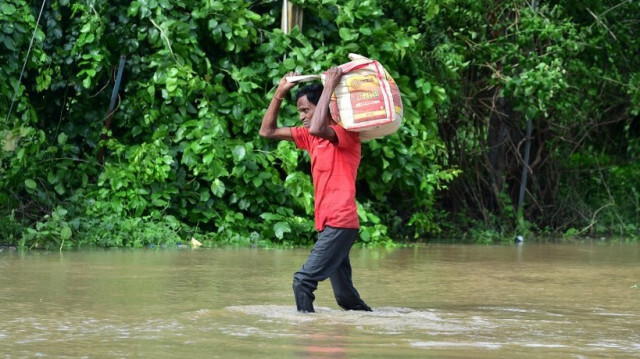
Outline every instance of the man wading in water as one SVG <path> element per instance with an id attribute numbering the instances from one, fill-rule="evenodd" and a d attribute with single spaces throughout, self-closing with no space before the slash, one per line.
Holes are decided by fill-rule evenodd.
<path id="1" fill-rule="evenodd" d="M 332 120 L 329 111 L 330 98 L 342 75 L 341 69 L 333 68 L 325 73 L 325 87 L 319 84 L 306 85 L 296 94 L 297 108 L 303 127 L 277 127 L 277 119 L 280 106 L 284 98 L 296 84 L 287 82 L 286 77 L 298 75 L 293 72 L 286 75 L 280 81 L 262 122 L 260 136 L 272 139 L 294 141 L 297 147 L 309 152 L 311 160 L 311 169 L 314 187 L 315 215 L 315 227 L 319 232 L 319 236 L 306 261 L 294 275 L 293 289 L 298 312 L 314 312 L 313 302 L 315 298 L 313 293 L 317 288 L 318 282 L 330 278 L 337 303 L 345 310 L 355 310 L 372 311 L 361 298 L 353 285 L 349 253 L 358 233 L 359 223 L 355 198 L 355 182 L 361 154 L 361 144 L 358 134 L 346 131 Z"/>

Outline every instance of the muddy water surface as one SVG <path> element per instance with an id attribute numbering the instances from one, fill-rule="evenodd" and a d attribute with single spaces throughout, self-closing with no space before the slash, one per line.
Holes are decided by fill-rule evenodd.
<path id="1" fill-rule="evenodd" d="M 104 358 L 108 357 L 141 358 L 492 358 L 500 357 L 537 358 L 640 358 L 640 245 L 590 243 L 570 245 L 475 246 L 437 245 L 398 249 L 354 249 L 351 256 L 355 283 L 363 298 L 375 309 L 373 313 L 343 312 L 334 302 L 329 281 L 321 283 L 316 295 L 316 314 L 302 315 L 294 311 L 291 283 L 292 274 L 305 259 L 309 250 L 211 249 L 187 250 L 117 250 L 70 252 L 19 252 L 4 248 L 0 253 L 0 358 Z"/>

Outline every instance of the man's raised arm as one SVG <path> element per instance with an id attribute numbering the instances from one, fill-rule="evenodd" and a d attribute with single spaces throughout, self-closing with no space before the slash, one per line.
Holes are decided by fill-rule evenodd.
<path id="1" fill-rule="evenodd" d="M 293 141 L 293 137 L 291 133 L 291 129 L 288 127 L 278 127 L 277 124 L 278 113 L 282 102 L 289 92 L 296 84 L 288 82 L 286 78 L 290 76 L 297 76 L 296 72 L 290 72 L 283 77 L 280 81 L 268 108 L 263 118 L 259 134 L 263 137 L 272 139 Z"/>
<path id="2" fill-rule="evenodd" d="M 332 95 L 342 76 L 342 70 L 338 67 L 334 67 L 325 72 L 324 84 L 324 88 L 317 105 L 310 124 L 309 133 L 314 136 L 323 138 L 328 140 L 335 145 L 338 141 L 338 138 L 334 130 L 329 126 L 331 119 L 329 111 L 329 105 Z"/>

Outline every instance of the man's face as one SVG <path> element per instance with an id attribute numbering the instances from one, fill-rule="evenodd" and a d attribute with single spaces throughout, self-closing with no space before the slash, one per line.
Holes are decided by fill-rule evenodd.
<path id="1" fill-rule="evenodd" d="M 316 106 L 308 100 L 306 95 L 301 97 L 297 101 L 297 109 L 299 113 L 299 117 L 303 124 L 304 128 L 309 128 L 310 126 L 311 119 L 315 110 Z"/>

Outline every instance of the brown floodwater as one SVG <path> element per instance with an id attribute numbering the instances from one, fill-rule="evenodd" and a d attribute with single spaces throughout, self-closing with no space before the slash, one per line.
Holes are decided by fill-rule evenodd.
<path id="1" fill-rule="evenodd" d="M 190 250 L 186 249 L 110 250 L 67 252 L 21 252 L 5 248 L 0 251 L 0 358 L 426 358 L 619 358 L 640 357 L 640 245 L 595 243 L 573 244 L 529 244 L 509 246 L 434 245 L 395 249 L 353 249 L 351 254 L 355 285 L 374 312 L 343 312 L 334 302 L 329 281 L 320 283 L 315 304 L 317 314 L 296 314 L 291 288 L 292 275 L 305 259 L 309 249 L 277 250 L 239 248 Z"/>

